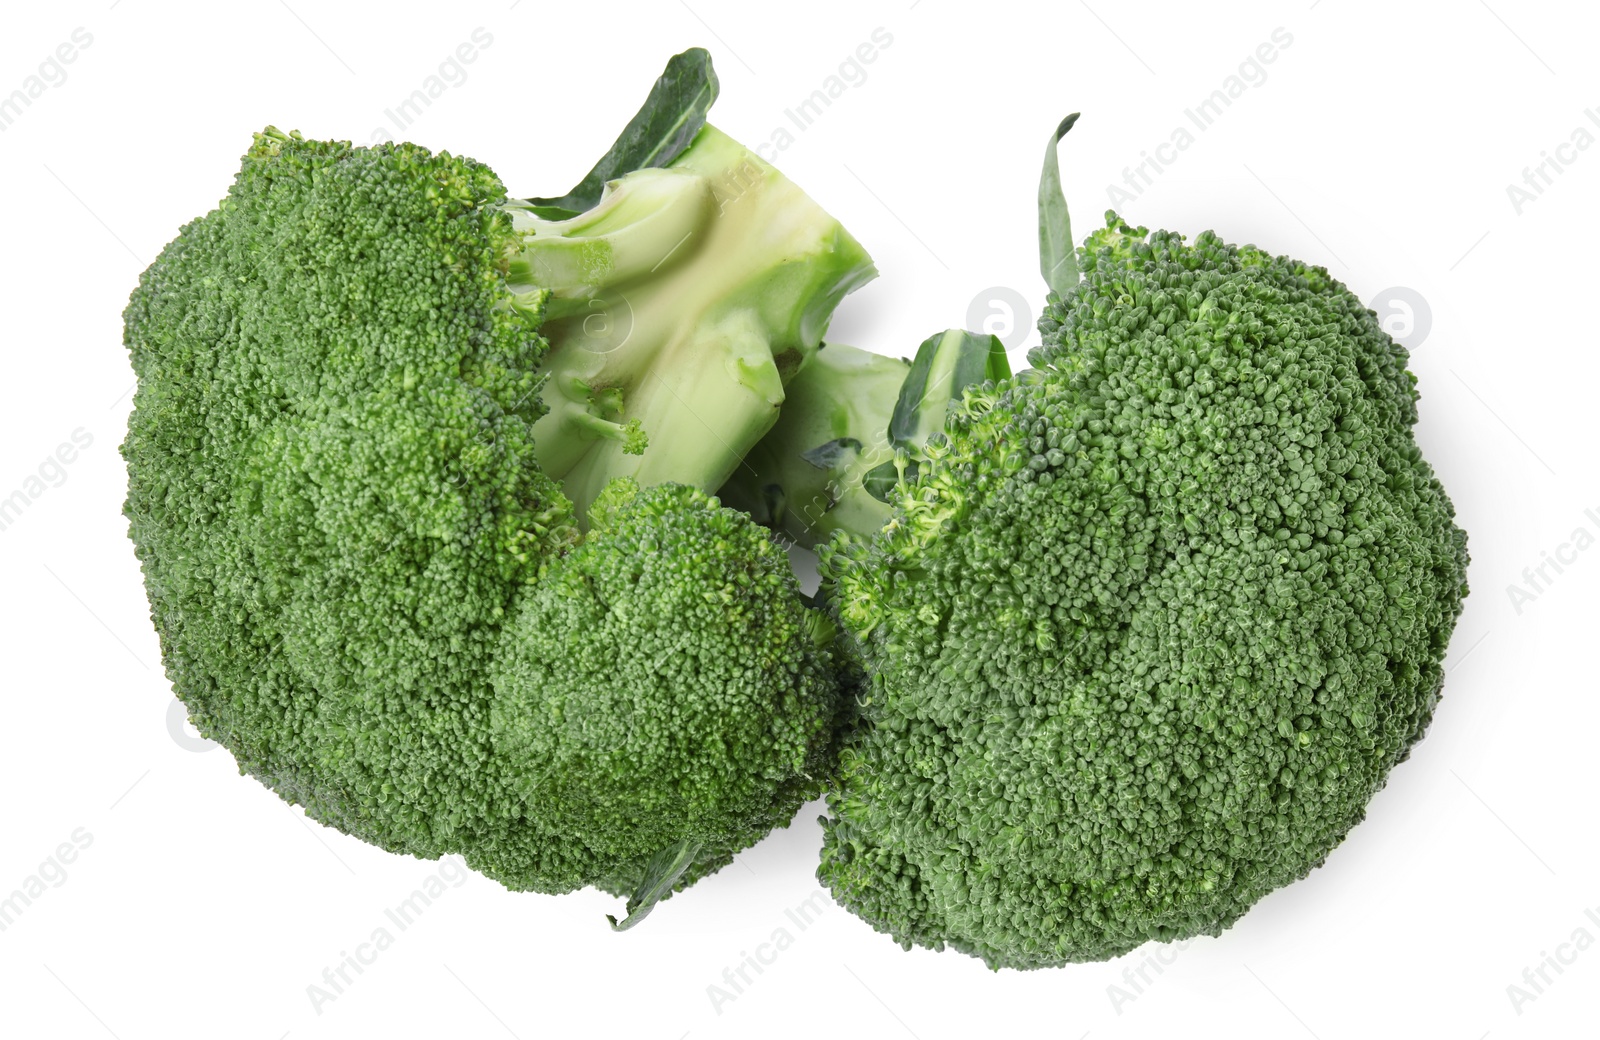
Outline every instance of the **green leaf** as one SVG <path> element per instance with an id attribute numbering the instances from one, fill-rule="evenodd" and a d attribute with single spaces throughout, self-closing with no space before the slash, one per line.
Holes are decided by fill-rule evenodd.
<path id="1" fill-rule="evenodd" d="M 1058 143 L 1073 126 L 1080 116 L 1074 112 L 1060 123 L 1048 144 L 1038 189 L 1040 268 L 1048 287 L 1062 297 L 1078 283 L 1079 276 L 1069 214 L 1061 182 L 1058 154 Z"/>
<path id="2" fill-rule="evenodd" d="M 849 456 L 860 451 L 863 446 L 861 441 L 855 438 L 844 437 L 829 441 L 801 453 L 801 458 L 812 466 L 822 470 L 833 470 Z"/>
<path id="3" fill-rule="evenodd" d="M 908 482 L 916 479 L 919 469 L 917 461 L 902 457 L 879 465 L 867 473 L 862 481 L 862 487 L 871 496 L 881 502 L 888 503 L 890 495 L 902 478 Z"/>
<path id="4" fill-rule="evenodd" d="M 634 927 L 646 918 L 660 900 L 670 894 L 677 882 L 693 862 L 700 851 L 699 844 L 684 840 L 657 853 L 646 866 L 644 875 L 627 905 L 627 917 L 619 923 L 613 915 L 606 915 L 614 931 L 621 931 Z"/>
<path id="5" fill-rule="evenodd" d="M 984 363 L 984 373 L 981 381 L 998 382 L 1012 375 L 1004 344 L 997 336 L 991 334 L 988 338 L 988 348 Z M 980 380 L 970 380 L 962 385 L 962 389 Z"/>
<path id="6" fill-rule="evenodd" d="M 568 219 L 596 206 L 606 183 L 635 170 L 665 166 L 685 150 L 699 132 L 720 89 L 708 51 L 694 47 L 671 58 L 645 102 L 607 152 L 572 190 L 560 198 L 536 198 L 527 200 L 538 217 L 554 220 Z"/>
<path id="7" fill-rule="evenodd" d="M 901 389 L 888 429 L 890 442 L 899 448 L 921 449 L 931 436 L 943 430 L 948 406 L 968 387 L 986 381 L 1006 378 L 1011 375 L 1003 344 L 995 335 L 981 335 L 953 328 L 930 337 L 921 344 Z"/>

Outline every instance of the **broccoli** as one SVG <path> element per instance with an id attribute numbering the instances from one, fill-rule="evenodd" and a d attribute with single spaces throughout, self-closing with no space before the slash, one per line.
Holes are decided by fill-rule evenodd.
<path id="1" fill-rule="evenodd" d="M 598 885 L 623 895 L 637 884 L 651 858 L 662 854 L 685 870 L 684 883 L 727 864 L 732 855 L 788 821 L 801 802 L 820 793 L 837 705 L 837 685 L 827 657 L 814 652 L 818 615 L 798 600 L 787 554 L 743 514 L 721 506 L 697 489 L 669 483 L 643 490 L 629 477 L 608 484 L 592 508 L 589 534 L 551 575 L 534 586 L 505 627 L 490 676 L 497 691 L 491 722 L 497 748 L 511 761 L 537 764 L 518 780 L 528 815 L 624 868 L 618 882 Z M 496 862 L 490 873 L 503 876 L 521 869 Z M 634 903 L 648 907 L 648 897 L 634 892 Z"/>
<path id="2" fill-rule="evenodd" d="M 868 679 L 828 805 L 819 877 L 845 907 L 905 946 L 954 947 L 998 967 L 1026 969 L 1114 957 L 1147 942 L 1221 933 L 1262 896 L 1321 865 L 1427 727 L 1441 691 L 1443 654 L 1466 592 L 1467 547 L 1450 502 L 1412 437 L 1419 397 L 1404 353 L 1357 298 L 1322 269 L 1203 233 L 1194 240 L 1126 225 L 1115 214 L 1074 253 L 1054 152 L 1071 119 L 1051 139 L 1041 186 L 1041 265 L 1052 288 L 1029 372 L 963 386 L 944 427 L 887 494 L 888 519 L 835 510 L 820 566 L 832 608 Z M 791 404 L 807 401 L 816 418 L 787 414 L 757 454 L 794 466 L 815 440 L 781 441 L 787 430 L 867 442 L 892 406 L 877 380 L 800 388 Z M 833 414 L 870 419 L 856 430 L 826 425 Z"/>
<path id="3" fill-rule="evenodd" d="M 704 50 L 678 55 L 612 148 L 565 197 L 511 199 L 488 166 L 407 143 L 367 148 L 264 130 L 218 208 L 186 226 L 144 274 L 125 311 L 125 342 L 139 379 L 126 441 L 127 515 L 169 676 L 200 732 L 230 748 L 241 769 L 324 823 L 391 851 L 426 857 L 455 853 L 511 889 L 557 893 L 591 885 L 628 899 L 625 929 L 827 792 L 819 877 L 845 907 L 905 946 L 949 947 L 1023 970 L 1115 956 L 1146 942 L 1221 933 L 1264 895 L 1321 865 L 1427 728 L 1443 687 L 1442 658 L 1466 593 L 1467 539 L 1413 436 L 1418 396 L 1406 353 L 1327 270 L 1224 241 L 1108 222 L 1075 248 L 1055 154 L 1072 116 L 1050 138 L 1039 188 L 1041 270 L 1050 289 L 1031 369 L 1012 375 L 998 339 L 953 329 L 932 336 L 906 361 L 822 342 L 835 306 L 875 272 L 861 245 L 779 172 L 704 121 L 718 86 Z M 803 597 L 776 533 L 819 551 L 820 596 Z"/>
<path id="4" fill-rule="evenodd" d="M 509 206 L 513 228 L 525 237 L 510 272 L 512 287 L 544 296 L 543 334 L 552 346 L 541 372 L 547 413 L 532 428 L 540 469 L 562 483 L 580 516 L 611 479 L 626 475 L 647 484 L 679 482 L 714 492 L 778 418 L 787 382 L 815 354 L 829 318 L 842 297 L 875 274 L 870 260 L 854 239 L 775 169 L 714 128 L 707 125 L 667 167 L 635 171 L 614 183 L 593 209 L 568 219 L 547 220 L 548 206 Z M 645 451 L 652 439 L 666 450 Z"/>
<path id="5" fill-rule="evenodd" d="M 835 303 L 873 273 L 869 258 L 844 229 L 765 162 L 703 122 L 717 84 L 704 50 L 675 57 L 639 114 L 584 183 L 563 199 L 512 200 L 488 166 L 407 143 L 364 148 L 269 130 L 257 135 L 225 200 L 183 229 L 145 272 L 125 311 L 125 341 L 139 380 L 125 444 L 128 519 L 170 679 L 200 732 L 230 748 L 242 769 L 320 821 L 386 849 L 428 858 L 455 852 L 513 889 L 560 892 L 592 884 L 627 895 L 636 920 L 659 898 L 726 862 L 818 791 L 839 698 L 826 620 L 806 605 L 765 531 L 708 498 L 776 418 L 784 383 L 817 349 Z M 623 730 L 597 717 L 621 698 L 649 717 Z M 602 653 L 636 686 L 612 688 L 595 668 Z"/>
<path id="6" fill-rule="evenodd" d="M 890 358 L 840 344 L 829 344 L 788 384 L 785 404 L 775 426 L 752 450 L 719 494 L 723 501 L 808 548 L 818 547 L 835 531 L 875 532 L 890 520 L 889 494 L 897 484 L 916 475 L 927 441 L 943 427 L 948 407 L 968 385 L 1011 375 L 999 338 L 949 329 L 925 340 L 912 361 Z"/>

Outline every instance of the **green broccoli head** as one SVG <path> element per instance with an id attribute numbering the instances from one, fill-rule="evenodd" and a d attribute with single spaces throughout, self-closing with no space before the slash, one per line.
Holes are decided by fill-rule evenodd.
<path id="1" fill-rule="evenodd" d="M 123 453 L 130 473 L 126 509 L 171 680 L 201 732 L 233 750 L 242 768 L 322 820 L 386 848 L 430 857 L 457 849 L 496 816 L 497 777 L 488 736 L 460 724 L 488 710 L 487 665 L 513 592 L 573 536 L 569 504 L 533 462 L 532 422 L 541 414 L 535 372 L 546 346 L 525 314 L 504 305 L 506 264 L 518 243 L 494 173 L 472 161 L 403 144 L 358 148 L 268 132 L 257 136 L 224 203 L 184 229 L 145 273 L 126 311 L 126 340 L 139 381 Z"/>
<path id="2" fill-rule="evenodd" d="M 1117 956 L 1145 942 L 1219 933 L 1264 895 L 1322 864 L 1428 725 L 1442 686 L 1441 662 L 1466 589 L 1467 547 L 1450 502 L 1413 440 L 1417 395 L 1405 354 L 1354 295 L 1322 270 L 1203 234 L 1195 241 L 1129 227 L 1114 218 L 1077 254 L 1084 281 L 1049 302 L 1033 372 L 968 390 L 915 478 L 896 487 L 893 519 L 877 534 L 836 536 L 821 565 L 843 628 L 856 645 L 871 682 L 833 794 L 819 875 L 843 905 L 906 945 L 953 946 L 998 967 L 1031 968 Z"/>
<path id="3" fill-rule="evenodd" d="M 529 779 L 556 768 L 495 744 L 493 672 L 507 623 L 525 603 L 586 573 L 605 578 L 558 481 L 580 471 L 600 486 L 634 463 L 641 484 L 676 480 L 712 490 L 776 416 L 786 358 L 815 348 L 838 296 L 871 273 L 870 262 L 835 222 L 768 166 L 741 201 L 765 206 L 760 220 L 736 220 L 706 201 L 719 159 L 745 172 L 749 154 L 702 122 L 716 83 L 703 50 L 679 55 L 601 168 L 607 187 L 586 183 L 560 203 L 597 208 L 593 221 L 559 207 L 508 198 L 493 172 L 473 160 L 399 143 L 366 148 L 267 131 L 257 136 L 228 195 L 214 211 L 187 226 L 146 271 L 125 312 L 125 340 L 139 379 L 126 443 L 128 517 L 170 678 L 199 730 L 232 750 L 240 767 L 319 820 L 387 849 L 428 857 L 454 852 L 493 866 L 514 887 L 550 891 L 642 883 L 669 837 L 704 849 L 673 885 L 715 868 L 794 808 L 827 698 L 826 655 L 784 641 L 806 615 L 794 587 L 772 579 L 773 552 L 686 490 L 616 493 L 601 511 L 611 552 L 673 552 L 682 558 L 646 561 L 659 580 L 638 602 L 663 610 L 676 593 L 686 603 L 747 596 L 721 614 L 707 606 L 678 617 L 686 647 L 723 648 L 730 661 L 698 691 L 704 711 L 664 703 L 660 729 L 638 728 L 636 759 L 658 754 L 662 740 L 706 742 L 678 774 L 638 775 L 640 804 L 691 798 L 692 811 L 613 823 L 641 833 L 574 836 L 583 813 L 544 813 L 527 799 Z M 632 336 L 603 355 L 574 340 L 571 307 L 620 278 L 639 303 Z M 672 257 L 630 253 L 646 229 L 688 217 L 687 239 Z M 668 645 L 618 642 L 616 675 L 649 675 Z M 764 416 L 754 416 L 748 385 L 728 374 L 761 369 Z M 754 627 L 749 646 L 727 635 L 728 616 L 739 609 Z M 766 757 L 755 754 L 753 726 L 774 724 Z M 761 278 L 796 290 L 750 298 Z M 592 286 L 557 261 L 581 255 Z M 744 822 L 717 832 L 710 821 L 719 810 Z M 737 711 L 718 721 L 709 712 L 724 696 Z M 540 465 L 545 457 L 577 462 L 559 474 Z M 769 663 L 786 667 L 758 679 L 745 670 Z M 566 747 L 522 742 L 529 755 Z M 751 760 L 714 759 L 717 746 Z M 765 693 L 769 716 L 750 714 Z"/>
<path id="4" fill-rule="evenodd" d="M 525 597 L 505 629 L 492 677 L 497 694 L 492 719 L 496 750 L 505 759 L 535 764 L 518 784 L 528 814 L 614 867 L 601 886 L 632 896 L 649 862 L 665 850 L 684 857 L 685 882 L 728 863 L 733 855 L 789 820 L 801 803 L 820 794 L 839 698 L 830 652 L 818 644 L 815 612 L 802 604 L 787 556 L 754 522 L 694 488 L 666 484 L 644 489 L 623 477 L 611 483 L 592 507 L 588 537 Z M 485 864 L 481 868 L 517 888 L 517 864 Z M 650 904 L 636 897 L 629 912 Z"/>

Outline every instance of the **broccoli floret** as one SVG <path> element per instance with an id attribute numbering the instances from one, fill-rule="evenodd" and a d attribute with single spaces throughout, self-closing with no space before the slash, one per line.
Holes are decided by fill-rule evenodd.
<path id="1" fill-rule="evenodd" d="M 486 669 L 512 592 L 573 537 L 570 505 L 534 463 L 531 424 L 541 412 L 534 373 L 546 347 L 529 318 L 506 302 L 504 258 L 520 248 L 493 172 L 478 163 L 405 145 L 357 148 L 268 132 L 257 136 L 225 201 L 186 227 L 145 273 L 125 312 L 126 341 L 139 382 L 123 452 L 129 472 L 127 512 L 170 679 L 199 731 L 231 749 L 243 769 L 324 822 L 388 849 L 432 857 L 456 850 L 497 814 L 498 780 L 488 737 L 461 724 L 488 706 Z"/>
<path id="2" fill-rule="evenodd" d="M 1033 372 L 968 389 L 915 475 L 894 488 L 892 519 L 877 532 L 843 532 L 822 548 L 822 571 L 838 618 L 870 677 L 830 802 L 819 876 L 843 905 L 906 946 L 955 947 L 998 967 L 1033 968 L 1118 956 L 1147 941 L 1220 933 L 1264 895 L 1321 865 L 1427 727 L 1440 694 L 1445 649 L 1466 592 L 1467 545 L 1447 497 L 1413 440 L 1417 395 L 1405 354 L 1354 295 L 1324 270 L 1202 233 L 1196 240 L 1129 227 L 1112 215 L 1070 263 L 1045 255 L 1067 291 L 1050 295 Z"/>
<path id="3" fill-rule="evenodd" d="M 631 609 L 727 600 L 742 573 L 741 631 L 728 631 L 734 608 L 681 611 L 683 645 L 728 658 L 635 734 L 645 745 L 615 750 L 638 761 L 671 747 L 738 750 L 749 762 L 689 756 L 679 771 L 640 776 L 637 805 L 693 798 L 690 809 L 636 820 L 614 815 L 614 834 L 572 833 L 586 810 L 548 806 L 528 785 L 555 767 L 530 755 L 583 752 L 534 739 L 496 699 L 493 674 L 528 674 L 503 655 L 540 652 L 538 641 L 504 637 L 507 623 L 527 609 L 568 620 L 550 599 L 622 578 L 585 545 L 561 476 L 585 505 L 615 473 L 714 489 L 776 416 L 782 378 L 815 350 L 838 297 L 871 273 L 870 261 L 838 225 L 772 169 L 702 121 L 716 84 L 703 50 L 680 55 L 597 174 L 564 200 L 511 201 L 492 170 L 472 160 L 403 143 L 360 148 L 270 130 L 258 135 L 224 201 L 181 232 L 144 274 L 125 312 L 125 340 L 139 379 L 127 439 L 128 515 L 169 677 L 200 732 L 231 749 L 240 767 L 319 820 L 386 849 L 426 857 L 460 852 L 514 887 L 559 892 L 591 884 L 631 891 L 660 873 L 644 852 L 704 846 L 653 898 L 716 867 L 784 817 L 811 786 L 832 690 L 823 651 L 794 637 L 806 617 L 794 588 L 772 578 L 772 548 L 753 524 L 713 510 L 691 490 L 616 492 L 600 540 L 613 551 L 677 557 L 631 561 L 654 578 L 634 603 L 616 594 L 594 630 L 541 633 L 571 647 L 637 628 L 615 646 L 621 671 L 644 676 L 673 645 Z M 634 297 L 634 332 L 601 357 L 575 342 L 574 307 L 618 285 Z M 598 691 L 577 661 L 542 693 L 583 703 Z M 719 179 L 754 172 L 746 196 L 716 205 Z M 720 680 L 769 659 L 789 668 L 730 688 Z M 675 253 L 650 236 L 668 224 L 686 236 Z M 706 822 L 720 807 L 745 821 L 718 832 Z M 496 743 L 495 713 L 524 739 Z M 758 756 L 751 731 L 765 725 L 773 744 Z"/>
<path id="4" fill-rule="evenodd" d="M 803 802 L 819 795 L 839 697 L 830 655 L 817 643 L 818 625 L 802 602 L 785 552 L 748 518 L 691 487 L 663 485 L 642 490 L 629 478 L 611 482 L 592 508 L 587 539 L 527 595 L 506 627 L 492 676 L 497 692 L 492 720 L 497 750 L 509 760 L 537 764 L 519 781 L 528 815 L 617 865 L 617 880 L 600 879 L 599 886 L 633 897 L 628 910 L 641 918 L 650 902 L 635 891 L 647 863 L 665 850 L 685 868 L 684 882 L 721 867 L 736 853 L 788 821 Z M 487 873 L 512 877 L 515 866 L 496 864 Z"/>

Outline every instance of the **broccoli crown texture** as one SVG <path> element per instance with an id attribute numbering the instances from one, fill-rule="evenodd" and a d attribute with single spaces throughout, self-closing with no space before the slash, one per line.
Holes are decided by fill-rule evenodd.
<path id="1" fill-rule="evenodd" d="M 833 623 L 806 606 L 767 532 L 688 485 L 714 490 L 775 420 L 783 382 L 815 350 L 838 298 L 872 273 L 870 260 L 840 227 L 782 176 L 702 121 L 716 84 L 703 50 L 679 55 L 614 149 L 560 206 L 510 199 L 485 165 L 408 144 L 357 147 L 268 131 L 257 135 L 225 200 L 182 230 L 144 274 L 125 312 L 125 338 L 139 381 L 126 443 L 129 518 L 170 680 L 200 731 L 233 751 L 240 767 L 319 820 L 386 849 L 427 857 L 456 853 L 513 888 L 560 892 L 592 884 L 631 894 L 633 918 L 786 821 L 817 780 L 839 696 L 827 650 Z M 629 333 L 597 344 L 578 333 L 588 300 L 619 282 L 635 300 Z M 596 540 L 584 543 L 573 504 L 556 482 L 580 470 L 582 502 L 599 501 Z M 718 203 L 717 186 L 737 174 L 737 196 Z M 562 409 L 550 424 L 541 390 Z"/>
<path id="2" fill-rule="evenodd" d="M 529 814 L 618 866 L 619 880 L 601 879 L 602 886 L 627 895 L 654 856 L 682 841 L 690 877 L 710 872 L 790 818 L 803 802 L 819 795 L 839 699 L 830 654 L 817 645 L 815 612 L 802 605 L 787 555 L 760 526 L 694 488 L 668 484 L 641 490 L 629 479 L 610 483 L 591 510 L 589 536 L 524 598 L 505 631 L 493 678 L 498 695 L 492 720 L 497 750 L 510 760 L 537 763 L 520 781 Z M 515 874 L 513 863 L 484 869 L 497 876 Z"/>
<path id="3" fill-rule="evenodd" d="M 998 967 L 1031 968 L 1116 956 L 1145 942 L 1221 932 L 1262 896 L 1322 864 L 1429 723 L 1442 684 L 1441 660 L 1465 592 L 1466 544 L 1450 503 L 1412 438 L 1417 396 L 1405 355 L 1352 293 L 1322 270 L 1204 234 L 1194 240 L 1122 226 L 1113 215 L 1077 254 L 1085 279 L 1063 298 L 1051 293 L 1032 372 L 968 390 L 915 478 L 896 487 L 894 516 L 876 538 L 840 536 L 822 553 L 838 616 L 871 678 L 830 804 L 820 876 L 841 903 L 904 945 L 953 946 Z"/>
<path id="4" fill-rule="evenodd" d="M 144 274 L 126 312 L 126 340 L 139 381 L 123 453 L 130 473 L 126 508 L 170 677 L 199 731 L 232 750 L 241 767 L 322 821 L 388 849 L 430 857 L 456 850 L 494 824 L 502 785 L 486 727 L 491 692 L 485 671 L 512 593 L 572 532 L 568 503 L 534 465 L 530 427 L 541 411 L 533 374 L 545 347 L 528 316 L 503 304 L 507 255 L 517 247 L 498 179 L 476 162 L 407 145 L 357 147 L 258 134 L 228 196 L 216 210 L 188 225 Z"/>

